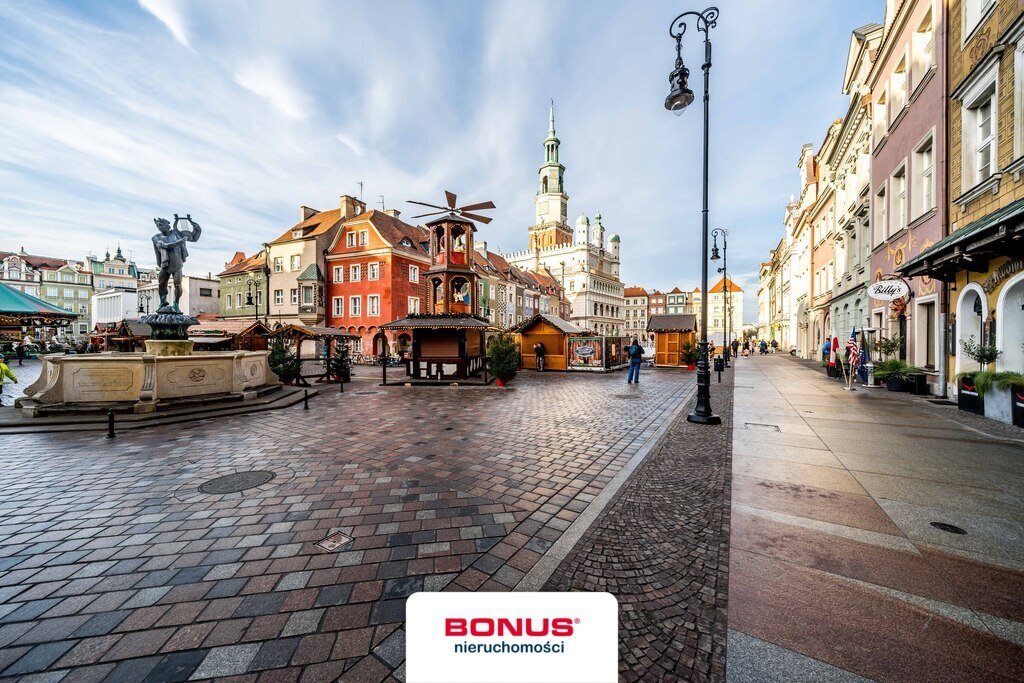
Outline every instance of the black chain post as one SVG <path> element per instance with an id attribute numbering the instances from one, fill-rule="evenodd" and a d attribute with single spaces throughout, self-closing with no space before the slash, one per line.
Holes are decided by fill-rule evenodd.
<path id="1" fill-rule="evenodd" d="M 109 439 L 116 438 L 115 427 L 115 414 L 113 409 L 108 409 L 107 413 L 108 423 L 108 429 L 106 437 Z"/>
<path id="2" fill-rule="evenodd" d="M 304 410 L 309 410 L 309 396 L 308 389 L 305 389 L 304 392 L 303 402 L 304 404 Z"/>

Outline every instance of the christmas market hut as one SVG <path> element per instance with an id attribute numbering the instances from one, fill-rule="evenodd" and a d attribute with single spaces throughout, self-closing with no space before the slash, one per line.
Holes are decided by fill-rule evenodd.
<path id="1" fill-rule="evenodd" d="M 34 334 L 37 339 L 41 336 L 40 332 L 47 328 L 63 328 L 75 321 L 78 315 L 6 284 L 0 283 L 0 338 L 7 339 L 12 341 L 20 339 L 24 336 Z"/>
<path id="2" fill-rule="evenodd" d="M 484 368 L 486 360 L 486 333 L 494 329 L 486 319 L 466 313 L 439 313 L 435 314 L 411 314 L 405 318 L 380 326 L 384 330 L 407 330 L 412 334 L 411 353 L 405 360 L 407 376 L 414 379 L 439 381 L 464 379 L 480 373 Z"/>
<path id="3" fill-rule="evenodd" d="M 569 337 L 587 334 L 585 329 L 571 322 L 550 314 L 539 313 L 516 325 L 512 330 L 519 337 L 521 368 L 537 368 L 535 347 L 541 343 L 544 349 L 545 369 L 562 371 L 567 370 L 567 350 Z"/>
<path id="4" fill-rule="evenodd" d="M 649 318 L 647 330 L 654 335 L 655 365 L 661 367 L 677 367 L 689 365 L 683 351 L 687 346 L 696 344 L 696 316 L 692 314 L 682 315 L 654 315 Z"/>
<path id="5" fill-rule="evenodd" d="M 249 319 L 218 319 L 206 320 L 200 319 L 199 324 L 191 326 L 188 330 L 189 339 L 195 343 L 195 349 L 199 351 L 210 351 L 235 350 L 258 351 L 267 350 L 267 336 L 272 332 L 262 321 Z"/>

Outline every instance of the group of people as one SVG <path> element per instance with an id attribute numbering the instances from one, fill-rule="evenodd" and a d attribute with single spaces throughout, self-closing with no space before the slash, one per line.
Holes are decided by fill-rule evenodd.
<path id="1" fill-rule="evenodd" d="M 766 355 L 770 353 L 777 353 L 779 346 L 777 341 L 773 339 L 769 341 L 762 339 L 746 339 L 743 343 L 743 356 L 749 356 L 757 353 L 760 355 Z"/>

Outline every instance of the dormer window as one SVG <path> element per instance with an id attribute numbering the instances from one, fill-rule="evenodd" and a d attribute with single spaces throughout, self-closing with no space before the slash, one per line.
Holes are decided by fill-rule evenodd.
<path id="1" fill-rule="evenodd" d="M 413 247 L 413 244 L 409 238 L 405 237 L 403 237 L 400 241 L 399 243 L 401 246 L 410 248 Z"/>
<path id="2" fill-rule="evenodd" d="M 297 229 L 292 232 L 293 239 L 298 239 L 302 237 L 303 235 L 303 230 L 301 229 Z"/>

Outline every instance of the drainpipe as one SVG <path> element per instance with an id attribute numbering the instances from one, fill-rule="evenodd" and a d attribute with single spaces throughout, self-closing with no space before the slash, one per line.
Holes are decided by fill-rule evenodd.
<path id="1" fill-rule="evenodd" d="M 951 180 L 949 168 L 950 140 L 948 121 L 948 99 L 950 51 L 948 41 L 948 16 L 944 16 L 936 25 L 944 27 L 941 45 L 944 45 L 942 82 L 943 86 L 943 105 L 940 109 L 941 128 L 944 141 L 943 159 L 945 183 L 943 200 L 940 211 L 943 238 L 948 228 L 950 215 L 949 196 Z M 948 368 L 948 332 L 947 321 L 949 305 L 949 284 L 943 280 L 940 292 L 939 313 L 940 335 L 939 333 L 940 351 L 938 357 L 939 365 L 938 370 L 939 398 L 948 398 L 947 382 Z M 948 15 L 949 3 L 940 3 L 943 13 Z"/>

